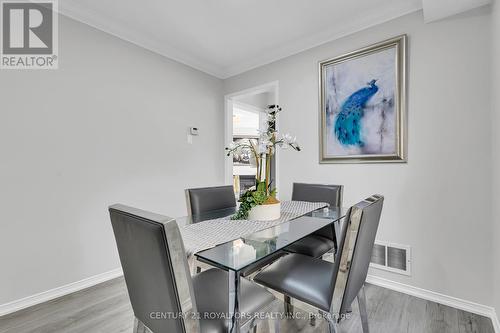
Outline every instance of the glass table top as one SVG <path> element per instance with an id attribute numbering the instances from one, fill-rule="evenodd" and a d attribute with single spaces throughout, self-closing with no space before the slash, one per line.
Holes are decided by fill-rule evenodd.
<path id="1" fill-rule="evenodd" d="M 347 208 L 342 208 L 333 207 L 319 209 L 273 227 L 256 232 L 250 234 L 235 240 L 221 244 L 209 249 L 196 253 L 195 256 L 202 261 L 205 261 L 219 267 L 227 270 L 240 271 L 278 252 L 287 246 L 325 227 L 330 226 L 334 228 L 336 223 L 338 225 L 347 212 Z M 179 225 L 185 225 L 228 216 L 235 213 L 235 208 L 230 208 L 210 212 L 193 216 L 184 217 L 176 219 Z"/>

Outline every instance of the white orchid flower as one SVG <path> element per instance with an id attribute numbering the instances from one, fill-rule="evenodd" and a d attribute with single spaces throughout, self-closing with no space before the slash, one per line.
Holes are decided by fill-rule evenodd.
<path id="1" fill-rule="evenodd" d="M 286 133 L 280 136 L 280 141 L 283 141 L 283 143 L 288 144 L 292 141 L 292 136 L 290 134 Z"/>
<path id="2" fill-rule="evenodd" d="M 267 151 L 267 145 L 262 143 L 259 143 L 257 151 L 260 154 L 265 154 Z"/>

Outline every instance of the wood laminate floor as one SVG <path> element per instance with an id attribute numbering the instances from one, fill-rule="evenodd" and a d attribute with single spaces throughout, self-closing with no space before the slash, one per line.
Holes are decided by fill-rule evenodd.
<path id="1" fill-rule="evenodd" d="M 95 286 L 0 318 L 0 333 L 23 333 L 27 332 L 48 333 L 84 333 L 91 332 L 116 333 L 123 332 L 132 333 L 133 315 L 123 278 L 119 278 Z M 366 291 L 368 307 L 370 328 L 372 333 L 410 332 L 415 333 L 494 333 L 491 319 L 442 305 L 371 285 L 367 285 Z M 311 326 L 307 319 L 283 319 L 281 323 L 281 332 L 326 332 L 326 323 L 319 319 L 315 326 Z M 341 332 L 362 332 L 356 303 L 353 307 L 353 316 L 348 320 L 343 321 L 341 325 Z M 260 325 L 258 333 L 268 333 L 267 325 Z"/>

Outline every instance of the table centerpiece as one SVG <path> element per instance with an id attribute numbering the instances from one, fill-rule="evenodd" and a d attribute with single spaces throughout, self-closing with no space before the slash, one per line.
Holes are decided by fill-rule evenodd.
<path id="1" fill-rule="evenodd" d="M 266 110 L 267 116 L 266 125 L 266 129 L 260 132 L 259 138 L 254 142 L 250 139 L 237 142 L 233 142 L 230 146 L 225 148 L 228 157 L 233 154 L 247 153 L 252 156 L 251 161 L 257 170 L 256 175 L 256 185 L 242 194 L 239 200 L 240 204 L 239 209 L 232 219 L 242 219 L 266 221 L 280 218 L 280 210 L 281 206 L 279 201 L 276 197 L 277 190 L 271 178 L 271 162 L 277 148 L 281 148 L 286 149 L 290 147 L 297 151 L 301 150 L 294 137 L 289 134 L 280 135 L 276 130 L 276 122 L 277 114 L 283 110 L 279 105 L 269 105 Z"/>

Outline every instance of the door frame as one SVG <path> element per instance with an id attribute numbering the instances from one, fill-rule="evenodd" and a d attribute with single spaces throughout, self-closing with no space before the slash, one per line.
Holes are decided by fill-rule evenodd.
<path id="1" fill-rule="evenodd" d="M 279 104 L 279 81 L 274 81 L 225 95 L 224 100 L 224 147 L 228 147 L 232 141 L 233 135 L 233 103 L 236 97 L 244 97 L 268 92 L 273 93 L 275 97 L 274 104 Z M 226 185 L 233 185 L 233 165 L 231 157 L 224 156 L 224 180 Z M 276 188 L 279 188 L 279 150 L 276 150 L 274 159 L 275 159 L 276 176 L 275 183 Z M 279 115 L 276 122 L 276 130 L 279 131 Z"/>

